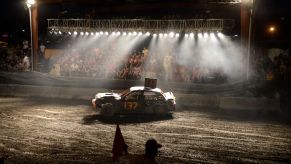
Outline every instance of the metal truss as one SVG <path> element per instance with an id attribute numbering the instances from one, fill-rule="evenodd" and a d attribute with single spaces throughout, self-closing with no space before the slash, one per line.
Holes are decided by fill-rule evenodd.
<path id="1" fill-rule="evenodd" d="M 66 32 L 81 31 L 95 32 L 98 31 L 106 31 L 110 32 L 119 31 L 135 31 L 156 33 L 165 32 L 197 32 L 222 31 L 226 30 L 233 29 L 234 25 L 234 20 L 230 19 L 196 19 L 158 20 L 133 19 L 102 19 L 98 20 L 86 19 L 48 19 L 48 30 L 54 30 Z"/>
<path id="2" fill-rule="evenodd" d="M 242 3 L 243 0 L 208 0 L 207 3 L 214 4 L 238 4 Z"/>

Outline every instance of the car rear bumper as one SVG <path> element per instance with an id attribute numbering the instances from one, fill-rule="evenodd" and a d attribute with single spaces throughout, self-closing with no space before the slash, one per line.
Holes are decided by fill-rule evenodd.
<path id="1" fill-rule="evenodd" d="M 96 107 L 96 99 L 94 99 L 96 98 L 92 99 L 91 103 L 92 101 L 92 105 L 95 109 Z"/>

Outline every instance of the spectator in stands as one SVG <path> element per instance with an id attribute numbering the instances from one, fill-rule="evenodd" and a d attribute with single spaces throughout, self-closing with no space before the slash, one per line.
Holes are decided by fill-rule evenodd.
<path id="1" fill-rule="evenodd" d="M 30 67 L 30 60 L 28 56 L 26 54 L 23 59 L 23 65 L 24 71 L 29 71 Z"/>
<path id="2" fill-rule="evenodd" d="M 287 62 L 286 67 L 286 74 L 285 79 L 287 80 L 291 80 L 291 57 L 290 52 L 289 54 L 286 61 Z"/>
<path id="3" fill-rule="evenodd" d="M 172 79 L 171 75 L 172 71 L 172 56 L 169 54 L 165 56 L 163 62 L 163 66 L 165 74 L 165 77 L 164 77 L 166 81 L 170 80 Z"/>
<path id="4" fill-rule="evenodd" d="M 40 62 L 44 64 L 45 60 L 45 50 L 46 48 L 44 44 L 42 42 L 39 49 L 39 52 Z"/>
<path id="5" fill-rule="evenodd" d="M 29 44 L 27 40 L 24 40 L 23 43 L 23 53 L 26 54 L 28 53 L 29 48 Z"/>

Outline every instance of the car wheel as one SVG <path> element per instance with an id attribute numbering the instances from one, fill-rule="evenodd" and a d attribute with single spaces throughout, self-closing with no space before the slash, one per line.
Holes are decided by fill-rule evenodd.
<path id="1" fill-rule="evenodd" d="M 101 115 L 109 117 L 109 116 L 113 116 L 114 115 L 114 111 L 113 106 L 111 103 L 105 103 L 107 104 L 102 104 L 101 109 Z"/>

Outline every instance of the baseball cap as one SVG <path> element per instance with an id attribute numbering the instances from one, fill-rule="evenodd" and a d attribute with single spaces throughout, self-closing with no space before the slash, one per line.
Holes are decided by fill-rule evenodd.
<path id="1" fill-rule="evenodd" d="M 162 145 L 158 143 L 155 139 L 149 139 L 148 141 L 147 139 L 146 146 L 145 144 L 146 148 L 161 148 L 162 146 Z"/>

